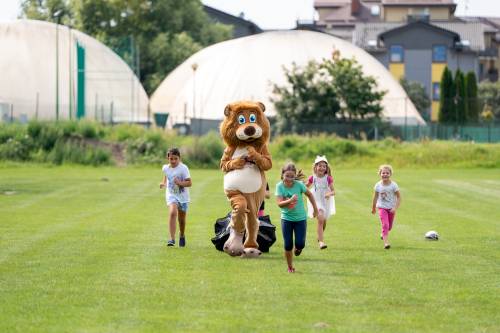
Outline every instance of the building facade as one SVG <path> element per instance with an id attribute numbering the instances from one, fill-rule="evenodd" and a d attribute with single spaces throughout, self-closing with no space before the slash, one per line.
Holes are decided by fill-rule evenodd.
<path id="1" fill-rule="evenodd" d="M 500 19 L 484 18 L 461 18 L 454 16 L 456 4 L 451 0 L 322 0 L 314 3 L 319 17 L 313 28 L 347 40 L 367 51 L 380 61 L 397 79 L 404 78 L 410 81 L 416 81 L 422 84 L 432 102 L 431 110 L 426 110 L 430 115 L 430 119 L 434 121 L 438 119 L 439 101 L 439 82 L 446 66 L 453 71 L 459 69 L 464 72 L 474 71 L 479 81 L 487 79 L 491 81 L 498 80 L 500 36 Z"/>

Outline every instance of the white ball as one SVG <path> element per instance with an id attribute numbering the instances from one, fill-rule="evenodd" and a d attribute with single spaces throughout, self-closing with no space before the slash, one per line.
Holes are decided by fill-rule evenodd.
<path id="1" fill-rule="evenodd" d="M 439 238 L 439 234 L 435 231 L 429 231 L 425 234 L 425 238 L 429 240 L 438 240 Z"/>

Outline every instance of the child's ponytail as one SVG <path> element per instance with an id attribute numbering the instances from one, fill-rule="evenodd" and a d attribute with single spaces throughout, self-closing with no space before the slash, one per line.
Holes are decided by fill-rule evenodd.
<path id="1" fill-rule="evenodd" d="M 305 175 L 301 169 L 297 171 L 296 167 L 293 162 L 288 162 L 290 163 L 285 164 L 282 169 L 281 172 L 281 178 L 283 181 L 283 176 L 286 171 L 292 171 L 296 174 L 294 179 L 303 181 L 305 179 Z"/>

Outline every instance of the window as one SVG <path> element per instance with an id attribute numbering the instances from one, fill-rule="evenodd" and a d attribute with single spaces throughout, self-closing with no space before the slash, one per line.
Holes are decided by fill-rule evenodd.
<path id="1" fill-rule="evenodd" d="M 409 15 L 422 16 L 427 16 L 430 14 L 430 10 L 429 7 L 424 7 L 420 8 L 410 8 L 408 9 L 408 13 Z"/>
<path id="2" fill-rule="evenodd" d="M 404 62 L 404 50 L 402 46 L 400 45 L 392 45 L 390 48 L 390 62 L 393 63 L 400 63 Z"/>
<path id="3" fill-rule="evenodd" d="M 440 83 L 438 82 L 433 82 L 432 87 L 432 100 L 435 101 L 439 101 L 440 99 Z"/>
<path id="4" fill-rule="evenodd" d="M 447 60 L 447 49 L 445 45 L 434 45 L 433 48 L 433 54 L 432 59 L 433 57 L 433 62 L 446 62 Z"/>

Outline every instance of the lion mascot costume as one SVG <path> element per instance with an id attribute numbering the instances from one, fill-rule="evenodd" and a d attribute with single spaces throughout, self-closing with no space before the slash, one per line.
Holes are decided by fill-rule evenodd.
<path id="1" fill-rule="evenodd" d="M 227 105 L 224 111 L 225 117 L 220 126 L 220 133 L 226 145 L 220 164 L 221 169 L 224 173 L 224 190 L 232 208 L 230 225 L 231 229 L 230 235 L 224 246 L 224 251 L 232 256 L 257 257 L 262 253 L 258 249 L 257 237 L 259 228 L 259 222 L 257 216 L 259 208 L 265 196 L 266 182 L 264 171 L 271 169 L 272 162 L 268 147 L 268 142 L 270 135 L 270 123 L 264 114 L 265 106 L 261 102 L 239 101 Z M 246 235 L 244 244 L 242 238 Z"/>

